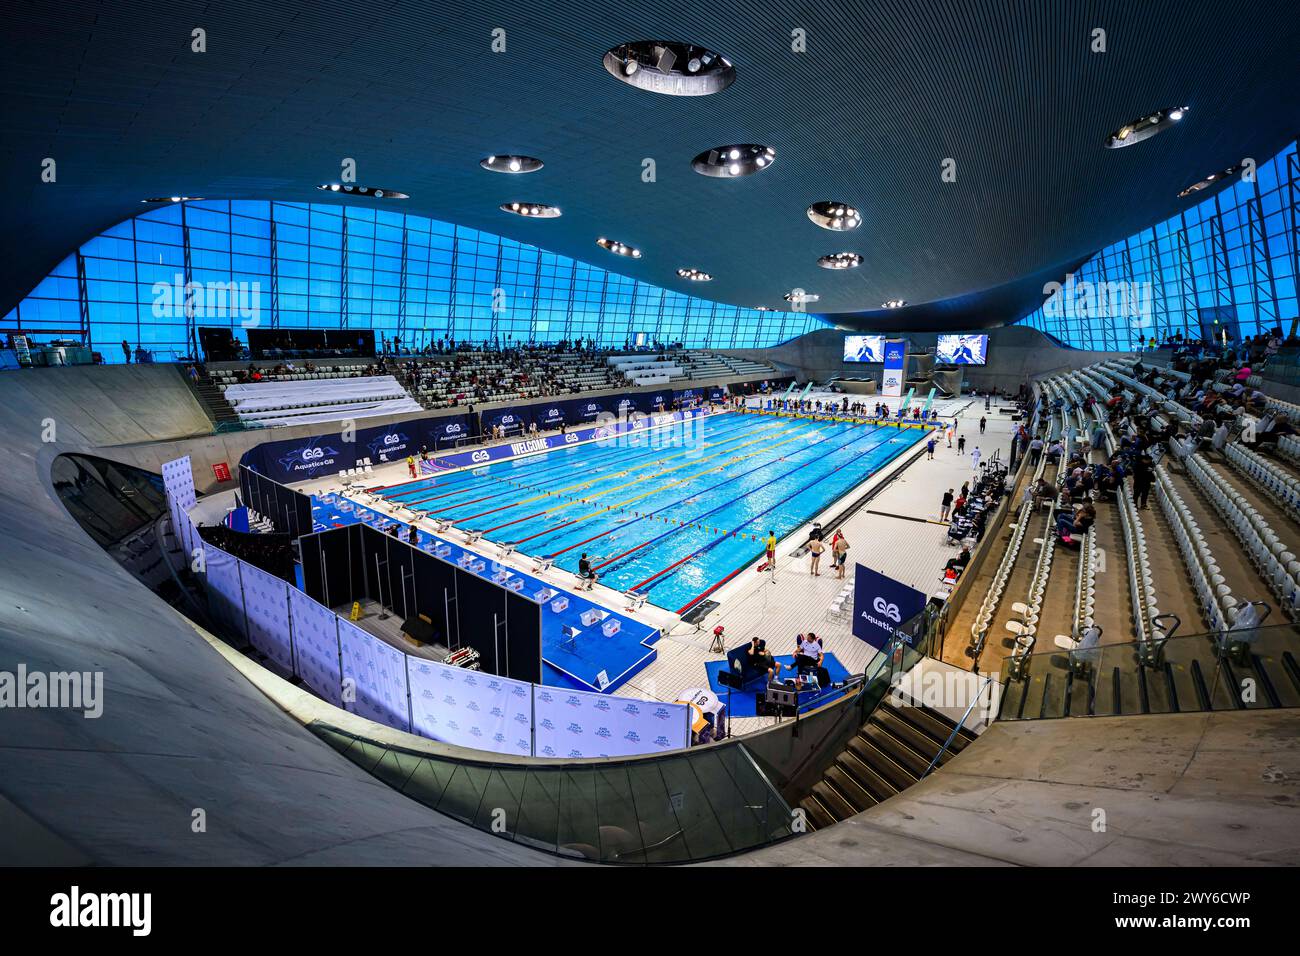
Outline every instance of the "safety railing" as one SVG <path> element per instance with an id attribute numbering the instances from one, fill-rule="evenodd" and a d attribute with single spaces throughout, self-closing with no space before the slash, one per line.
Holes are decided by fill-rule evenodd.
<path id="1" fill-rule="evenodd" d="M 1172 637 L 1165 640 L 1159 657 L 1152 661 L 1136 641 L 1068 651 L 1051 648 L 1034 654 L 1017 673 L 1004 661 L 999 720 L 1116 716 L 1295 707 L 1300 707 L 1300 629 L 1294 623 Z"/>

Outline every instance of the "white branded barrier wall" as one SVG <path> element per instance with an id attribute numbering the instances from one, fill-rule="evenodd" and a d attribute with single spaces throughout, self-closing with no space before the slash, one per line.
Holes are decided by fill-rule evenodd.
<path id="1" fill-rule="evenodd" d="M 344 706 L 349 711 L 399 730 L 410 731 L 405 654 L 360 628 L 349 620 L 338 619 L 339 644 L 344 684 Z M 348 680 L 353 681 L 354 694 L 349 693 Z"/>
<path id="2" fill-rule="evenodd" d="M 242 586 L 249 641 L 258 650 L 287 672 L 293 673 L 292 633 L 287 582 L 253 565 L 239 560 L 239 570 Z"/>
<path id="3" fill-rule="evenodd" d="M 631 756 L 683 748 L 690 744 L 690 710 L 685 704 L 670 704 L 534 685 L 533 692 L 536 756 L 564 758 Z"/>
<path id="4" fill-rule="evenodd" d="M 166 485 L 178 538 L 202 547 L 209 609 L 216 622 L 247 640 L 285 673 L 294 674 L 324 700 L 379 723 L 450 744 L 499 753 L 561 758 L 642 755 L 690 746 L 689 707 L 537 685 L 414 658 L 369 633 L 285 581 L 202 541 L 188 513 L 193 487 L 188 458 L 165 464 L 177 486 Z"/>
<path id="5" fill-rule="evenodd" d="M 189 510 L 196 506 L 197 501 L 190 457 L 186 456 L 163 464 L 162 471 L 165 492 L 168 498 L 173 527 L 176 535 L 187 555 L 191 555 L 196 543 L 197 536 L 188 517 Z"/>
<path id="6" fill-rule="evenodd" d="M 418 659 L 407 656 L 407 668 L 411 700 L 412 730 L 426 737 L 451 744 L 496 752 L 527 756 L 532 754 L 532 684 Z"/>
<path id="7" fill-rule="evenodd" d="M 292 625 L 295 672 L 319 696 L 338 707 L 342 706 L 338 627 L 338 616 L 328 608 L 320 604 L 298 589 L 288 587 Z"/>
<path id="8" fill-rule="evenodd" d="M 212 545 L 204 544 L 204 578 L 207 582 L 209 610 L 215 619 L 242 637 L 247 637 L 244 612 L 244 602 L 240 577 L 239 560 Z"/>

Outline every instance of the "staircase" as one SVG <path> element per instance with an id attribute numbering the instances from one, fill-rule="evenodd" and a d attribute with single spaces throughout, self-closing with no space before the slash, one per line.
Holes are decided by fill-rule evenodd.
<path id="1" fill-rule="evenodd" d="M 881 702 L 808 796 L 799 802 L 811 830 L 822 828 L 865 810 L 893 796 L 919 781 L 951 736 L 953 741 L 936 765 L 942 766 L 974 740 L 975 735 L 934 710 L 916 705 L 902 706 L 891 697 Z"/>
<path id="2" fill-rule="evenodd" d="M 206 413 L 216 426 L 236 427 L 240 425 L 240 420 L 234 409 L 225 398 L 222 390 L 209 376 L 205 366 L 197 364 L 198 377 L 196 382 L 191 380 L 187 373 L 182 371 L 183 376 Z"/>

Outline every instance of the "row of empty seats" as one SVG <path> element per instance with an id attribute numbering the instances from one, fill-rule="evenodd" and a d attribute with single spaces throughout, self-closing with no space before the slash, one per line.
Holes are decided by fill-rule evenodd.
<path id="1" fill-rule="evenodd" d="M 420 410 L 421 406 L 411 398 L 392 375 L 304 381 L 275 381 L 230 385 L 225 389 L 224 396 L 244 423 L 267 426 L 323 422 L 346 418 L 361 418 Z"/>
<path id="2" fill-rule="evenodd" d="M 1300 522 L 1300 482 L 1275 463 L 1253 451 L 1241 442 L 1227 444 L 1224 450 L 1227 458 L 1242 472 L 1283 508 L 1292 519 Z"/>
<path id="3" fill-rule="evenodd" d="M 1286 608 L 1294 611 L 1300 604 L 1300 562 L 1287 542 L 1283 542 L 1275 531 L 1253 506 L 1241 499 L 1234 490 L 1205 460 L 1201 454 L 1193 453 L 1184 459 L 1189 474 L 1211 501 L 1216 510 L 1236 535 L 1265 582 Z"/>

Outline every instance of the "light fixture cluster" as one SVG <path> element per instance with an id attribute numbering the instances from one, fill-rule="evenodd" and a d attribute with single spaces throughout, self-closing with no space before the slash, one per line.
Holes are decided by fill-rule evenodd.
<path id="1" fill-rule="evenodd" d="M 603 57 L 604 68 L 615 78 L 637 88 L 666 95 L 689 96 L 709 95 L 725 89 L 735 80 L 736 72 L 729 60 L 721 55 L 698 45 L 669 41 L 648 40 L 624 43 L 610 50 Z"/>
<path id="2" fill-rule="evenodd" d="M 632 258 L 640 258 L 642 254 L 641 250 L 621 242 L 602 237 L 597 239 L 597 244 L 602 248 L 616 254 Z"/>
<path id="3" fill-rule="evenodd" d="M 178 203 L 192 201 L 201 201 L 204 197 L 190 196 L 171 196 L 169 197 L 158 197 L 142 199 L 141 202 L 146 204 L 159 203 Z"/>
<path id="4" fill-rule="evenodd" d="M 1194 194 L 1212 186 L 1239 175 L 1245 167 L 1241 164 L 1236 164 L 1219 172 L 1211 174 L 1179 192 L 1177 197 L 1184 198 Z"/>
<path id="5" fill-rule="evenodd" d="M 706 273 L 694 268 L 679 268 L 677 271 L 678 276 L 693 281 L 703 282 L 712 281 L 713 275 Z"/>
<path id="6" fill-rule="evenodd" d="M 327 183 L 316 186 L 320 190 L 334 192 L 341 192 L 349 195 L 362 196 L 378 199 L 406 199 L 410 198 L 408 194 L 394 190 L 377 187 L 361 186 L 348 183 Z"/>
<path id="7" fill-rule="evenodd" d="M 797 289 L 789 291 L 783 296 L 786 300 L 795 303 L 811 303 L 819 301 L 820 296 L 817 294 L 809 293 L 803 290 Z"/>
<path id="8" fill-rule="evenodd" d="M 840 270 L 856 268 L 861 265 L 863 258 L 860 254 L 849 252 L 840 252 L 822 256 L 817 260 L 820 267 L 831 270 Z"/>
<path id="9" fill-rule="evenodd" d="M 907 301 L 900 299 L 891 299 L 882 303 L 882 308 L 889 309 L 894 309 L 901 308 L 907 305 Z"/>
<path id="10" fill-rule="evenodd" d="M 1116 149 L 1134 145 L 1150 138 L 1178 123 L 1188 113 L 1188 106 L 1179 106 L 1152 113 L 1131 121 L 1110 134 L 1104 144 L 1106 148 Z"/>
<path id="11" fill-rule="evenodd" d="M 843 202 L 827 200 L 814 203 L 807 210 L 808 218 L 818 226 L 833 231 L 847 231 L 857 228 L 861 223 L 860 213 L 853 207 Z"/>
<path id="12" fill-rule="evenodd" d="M 540 159 L 521 155 L 491 155 L 480 161 L 480 166 L 485 169 L 496 172 L 508 174 L 522 174 L 534 172 L 543 168 L 544 164 Z"/>
<path id="13" fill-rule="evenodd" d="M 535 203 L 526 203 L 512 202 L 501 204 L 499 208 L 503 211 L 528 218 L 559 218 L 562 214 L 558 207 Z"/>
<path id="14" fill-rule="evenodd" d="M 698 154 L 691 163 L 695 171 L 703 175 L 721 178 L 731 178 L 752 175 L 770 167 L 775 161 L 776 153 L 774 147 L 757 144 L 735 144 L 715 147 Z"/>

